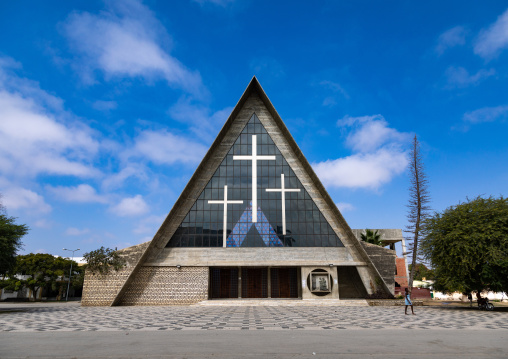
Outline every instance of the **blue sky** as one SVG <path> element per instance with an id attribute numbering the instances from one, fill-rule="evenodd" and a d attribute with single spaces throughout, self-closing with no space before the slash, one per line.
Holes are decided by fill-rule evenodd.
<path id="1" fill-rule="evenodd" d="M 0 3 L 0 191 L 7 214 L 32 227 L 25 239 L 23 252 L 44 252 L 63 255 L 61 248 L 82 248 L 81 253 L 103 246 L 121 248 L 150 240 L 178 197 L 252 77 L 256 76 L 307 158 L 352 228 L 405 228 L 408 196 L 407 157 L 411 136 L 419 136 L 435 211 L 479 195 L 507 196 L 508 120 L 508 6 L 505 1 L 390 2 L 360 1 L 277 2 L 267 1 L 202 0 L 170 1 L 109 1 L 13 1 Z"/>

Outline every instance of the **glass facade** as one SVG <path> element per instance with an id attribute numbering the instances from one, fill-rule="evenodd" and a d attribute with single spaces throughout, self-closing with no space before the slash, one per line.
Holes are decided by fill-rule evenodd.
<path id="1" fill-rule="evenodd" d="M 219 167 L 169 242 L 167 247 L 224 247 L 224 235 L 227 247 L 315 247 L 344 246 L 336 235 L 288 164 L 255 114 L 254 114 L 239 136 Z M 225 222 L 226 234 L 222 233 Z M 257 211 L 252 211 L 257 206 Z"/>

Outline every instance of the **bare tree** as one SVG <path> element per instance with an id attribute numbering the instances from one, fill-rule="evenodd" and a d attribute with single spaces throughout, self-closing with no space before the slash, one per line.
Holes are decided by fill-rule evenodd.
<path id="1" fill-rule="evenodd" d="M 410 153 L 409 173 L 410 177 L 410 184 L 409 191 L 410 195 L 408 207 L 409 209 L 407 217 L 409 224 L 406 228 L 406 232 L 410 234 L 411 247 L 412 251 L 412 264 L 408 282 L 410 292 L 412 289 L 413 281 L 418 255 L 418 243 L 423 231 L 422 225 L 424 220 L 428 217 L 430 209 L 428 205 L 430 198 L 428 191 L 428 181 L 425 174 L 424 167 L 420 152 L 420 145 L 415 134 Z"/>

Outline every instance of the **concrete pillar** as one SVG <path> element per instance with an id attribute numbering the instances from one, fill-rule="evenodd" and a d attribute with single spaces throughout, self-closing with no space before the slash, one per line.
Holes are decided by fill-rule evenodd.
<path id="1" fill-rule="evenodd" d="M 241 299 L 242 297 L 242 267 L 238 267 L 238 298 Z"/>
<path id="2" fill-rule="evenodd" d="M 357 269 L 361 279 L 368 294 L 373 294 L 375 290 L 375 285 L 376 284 L 371 281 L 371 277 L 369 272 L 369 268 L 366 266 L 358 266 Z"/>
<path id="3" fill-rule="evenodd" d="M 333 283 L 332 294 L 334 298 L 339 299 L 340 299 L 339 292 L 339 286 L 340 284 L 338 280 L 338 272 L 337 267 L 330 267 L 331 271 L 331 275 Z"/>

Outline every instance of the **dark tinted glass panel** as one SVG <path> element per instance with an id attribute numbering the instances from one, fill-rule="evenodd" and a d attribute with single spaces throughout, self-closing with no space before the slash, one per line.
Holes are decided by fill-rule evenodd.
<path id="1" fill-rule="evenodd" d="M 223 247 L 224 208 L 227 212 L 226 231 L 226 247 L 303 247 L 326 246 L 343 246 L 340 240 L 335 234 L 260 122 L 254 114 L 229 152 L 168 244 L 168 247 Z M 257 196 L 257 211 L 253 210 L 253 153 L 256 153 L 256 164 L 257 180 L 254 184 Z M 285 191 L 285 224 L 283 219 L 282 186 Z M 226 185 L 228 205 L 224 206 Z M 257 221 L 252 220 L 257 214 Z"/>

